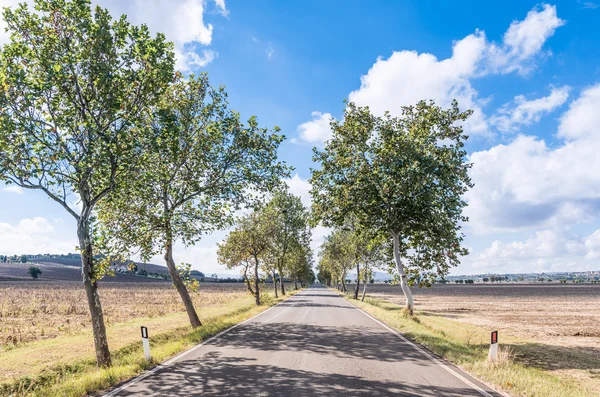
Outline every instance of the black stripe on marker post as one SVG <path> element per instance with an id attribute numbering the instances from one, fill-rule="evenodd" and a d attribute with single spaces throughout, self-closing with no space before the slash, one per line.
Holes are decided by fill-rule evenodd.
<path id="1" fill-rule="evenodd" d="M 141 330 L 142 338 L 146 339 L 148 338 L 148 334 L 147 327 L 143 326 L 141 326 Z"/>

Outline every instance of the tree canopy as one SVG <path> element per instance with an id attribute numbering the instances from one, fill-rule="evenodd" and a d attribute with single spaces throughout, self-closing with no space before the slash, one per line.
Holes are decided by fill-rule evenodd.
<path id="1" fill-rule="evenodd" d="M 230 110 L 224 88 L 211 88 L 206 74 L 185 78 L 179 74 L 149 115 L 143 128 L 148 132 L 140 136 L 139 165 L 125 181 L 127 187 L 104 202 L 98 213 L 109 241 L 116 241 L 125 252 L 133 247 L 141 248 L 142 258 L 147 259 L 158 253 L 164 255 L 172 279 L 184 302 L 193 326 L 199 326 L 200 322 L 188 294 L 179 277 L 173 257 L 173 245 L 178 239 L 187 245 L 195 243 L 205 234 L 231 226 L 234 222 L 234 212 L 246 205 L 250 205 L 263 193 L 273 190 L 288 173 L 288 168 L 277 160 L 277 148 L 284 138 L 276 127 L 273 132 L 259 126 L 256 117 L 249 118 L 247 124 L 241 123 L 238 112 Z"/>
<path id="2" fill-rule="evenodd" d="M 0 62 L 0 178 L 25 188 L 41 190 L 76 219 L 79 245 L 82 255 L 82 273 L 92 320 L 98 365 L 109 365 L 111 361 L 96 282 L 103 274 L 103 268 L 94 263 L 90 218 L 97 204 L 117 188 L 122 176 L 135 166 L 138 158 L 137 145 L 139 135 L 144 130 L 138 128 L 145 112 L 160 96 L 173 75 L 174 60 L 172 43 L 166 42 L 162 33 L 152 37 L 146 25 L 132 26 L 124 16 L 114 20 L 107 10 L 97 6 L 93 11 L 89 0 L 35 0 L 35 11 L 22 4 L 14 9 L 6 8 L 3 15 L 11 40 L 3 47 Z"/>
<path id="3" fill-rule="evenodd" d="M 407 300 L 407 308 L 412 312 L 412 297 L 408 285 L 418 279 L 423 285 L 436 278 L 445 276 L 451 267 L 457 265 L 459 256 L 468 253 L 462 246 L 461 223 L 468 220 L 461 212 L 466 204 L 462 196 L 472 185 L 468 173 L 469 166 L 463 144 L 467 138 L 460 124 L 473 112 L 460 110 L 455 100 L 449 109 L 443 109 L 432 102 L 421 101 L 414 106 L 401 107 L 401 117 L 393 117 L 388 113 L 381 117 L 373 115 L 368 108 L 348 103 L 341 121 L 333 120 L 331 126 L 333 135 L 323 150 L 315 149 L 313 159 L 322 167 L 312 170 L 312 185 L 313 209 L 316 217 L 328 226 L 341 226 L 350 214 L 362 228 L 386 235 L 393 240 L 396 265 Z"/>

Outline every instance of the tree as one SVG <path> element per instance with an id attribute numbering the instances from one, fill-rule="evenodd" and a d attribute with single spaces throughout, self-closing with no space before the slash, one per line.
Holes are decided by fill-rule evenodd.
<path id="1" fill-rule="evenodd" d="M 363 281 L 363 289 L 361 301 L 364 301 L 366 294 L 368 282 L 372 284 L 374 283 L 373 274 L 373 269 L 379 269 L 384 267 L 389 262 L 391 250 L 389 242 L 382 236 L 369 236 L 365 231 L 357 240 L 360 248 L 356 247 L 360 253 L 359 261 L 363 263 L 363 268 L 361 274 Z"/>
<path id="2" fill-rule="evenodd" d="M 24 188 L 41 190 L 76 219 L 82 266 L 82 276 L 91 316 L 97 362 L 102 367 L 111 363 L 97 283 L 107 268 L 94 261 L 94 245 L 92 239 L 92 214 L 96 206 L 120 185 L 122 176 L 135 164 L 137 159 L 138 125 L 141 116 L 160 94 L 166 82 L 172 79 L 174 59 L 171 43 L 167 43 L 162 34 L 152 38 L 146 26 L 137 27 L 129 24 L 124 16 L 113 21 L 107 10 L 99 7 L 92 12 L 89 0 L 35 0 L 35 12 L 23 4 L 13 10 L 5 8 L 4 19 L 12 40 L 3 47 L 0 68 L 0 178 Z M 72 204 L 79 201 L 79 209 Z"/>
<path id="3" fill-rule="evenodd" d="M 487 277 L 485 277 L 481 280 L 485 283 L 489 282 L 489 278 Z"/>
<path id="4" fill-rule="evenodd" d="M 319 253 L 319 267 L 326 269 L 330 272 L 334 283 L 340 288 L 342 292 L 346 292 L 346 276 L 348 271 L 354 262 L 355 258 L 351 248 L 351 244 L 352 232 L 341 229 L 334 229 L 325 239 L 321 246 L 321 250 Z"/>
<path id="5" fill-rule="evenodd" d="M 260 305 L 261 301 L 260 294 L 260 288 L 259 269 L 264 260 L 269 247 L 270 237 L 275 230 L 272 223 L 268 222 L 261 222 L 261 214 L 260 210 L 256 210 L 251 213 L 241 218 L 235 228 L 222 243 L 218 244 L 218 261 L 229 269 L 242 268 L 241 272 L 249 291 L 255 298 L 256 305 Z"/>
<path id="6" fill-rule="evenodd" d="M 291 251 L 310 244 L 310 230 L 308 227 L 308 213 L 306 208 L 302 204 L 300 197 L 294 195 L 287 191 L 287 186 L 278 189 L 264 209 L 264 221 L 274 222 L 274 227 L 278 230 L 271 237 L 271 243 L 269 246 L 268 261 L 278 273 L 281 279 L 280 287 L 282 295 L 285 295 L 285 288 L 283 280 L 286 274 L 293 274 L 295 270 L 291 267 L 289 257 Z"/>
<path id="7" fill-rule="evenodd" d="M 29 260 L 27 255 L 21 255 L 20 259 L 20 263 L 27 263 Z"/>
<path id="8" fill-rule="evenodd" d="M 437 277 L 444 276 L 459 260 L 459 256 L 467 254 L 467 250 L 461 247 L 462 238 L 460 223 L 468 220 L 461 214 L 465 203 L 461 196 L 472 186 L 468 173 L 470 166 L 466 161 L 464 142 L 467 138 L 460 125 L 472 112 L 461 112 L 455 100 L 450 109 L 445 110 L 430 102 L 421 101 L 415 106 L 402 106 L 401 117 L 392 117 L 388 112 L 382 117 L 373 116 L 368 108 L 348 103 L 341 121 L 332 120 L 331 127 L 333 135 L 321 152 L 315 148 L 313 159 L 322 167 L 312 170 L 311 182 L 314 214 L 327 226 L 341 225 L 349 215 L 354 215 L 362 228 L 387 235 L 393 242 L 394 257 L 408 312 L 413 312 L 413 298 L 409 286 L 419 279 L 419 286 L 431 284 Z"/>
<path id="9" fill-rule="evenodd" d="M 319 263 L 318 268 L 318 272 L 317 277 L 320 283 L 325 285 L 329 287 L 331 287 L 332 276 L 330 271 L 327 269 L 323 267 L 321 263 Z"/>
<path id="10" fill-rule="evenodd" d="M 42 273 L 42 270 L 38 267 L 34 266 L 30 266 L 28 270 L 28 275 L 30 276 L 34 279 L 38 279 L 39 275 L 43 274 Z"/>
<path id="11" fill-rule="evenodd" d="M 231 226 L 234 222 L 234 211 L 254 201 L 249 191 L 262 192 L 271 191 L 287 173 L 286 166 L 277 161 L 277 148 L 284 138 L 276 127 L 273 133 L 264 128 L 259 128 L 256 118 L 252 117 L 245 126 L 237 113 L 229 109 L 224 88 L 214 89 L 209 85 L 207 74 L 186 78 L 179 75 L 171 85 L 148 119 L 140 156 L 142 160 L 139 168 L 130 174 L 127 182 L 129 189 L 108 199 L 100 206 L 99 217 L 105 226 L 106 241 L 117 241 L 120 246 L 116 251 L 125 251 L 133 247 L 141 247 L 142 258 L 146 260 L 159 253 L 163 254 L 172 280 L 185 306 L 191 325 L 197 328 L 201 323 L 188 292 L 177 271 L 172 246 L 180 239 L 186 246 L 195 244 L 204 234 Z"/>

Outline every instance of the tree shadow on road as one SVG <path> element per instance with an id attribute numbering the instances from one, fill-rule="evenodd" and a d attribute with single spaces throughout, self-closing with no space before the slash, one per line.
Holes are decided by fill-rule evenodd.
<path id="1" fill-rule="evenodd" d="M 389 362 L 402 361 L 413 361 L 419 365 L 429 365 L 430 361 L 422 354 L 400 338 L 374 323 L 372 327 L 364 326 L 325 326 L 312 324 L 283 322 L 279 323 L 268 323 L 254 322 L 243 325 L 213 341 L 209 344 L 221 347 L 251 349 L 262 351 L 290 351 L 309 352 L 326 355 L 331 355 L 342 358 L 359 358 L 365 360 L 372 360 Z"/>
<path id="2" fill-rule="evenodd" d="M 419 396 L 423 397 L 444 396 L 480 396 L 475 390 L 465 387 L 418 387 L 414 384 L 385 381 L 374 381 L 355 376 L 297 370 L 270 365 L 258 365 L 251 359 L 236 357 L 223 357 L 219 352 L 212 352 L 198 358 L 178 362 L 159 372 L 144 382 L 142 390 L 136 385 L 121 392 L 119 396 L 128 396 L 138 394 L 148 396 L 257 396 L 303 397 L 308 396 L 368 396 L 372 397 L 387 396 Z"/>

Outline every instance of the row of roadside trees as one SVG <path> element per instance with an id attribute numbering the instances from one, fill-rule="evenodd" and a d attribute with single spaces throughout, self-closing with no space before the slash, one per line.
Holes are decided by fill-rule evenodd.
<path id="1" fill-rule="evenodd" d="M 171 278 L 184 304 L 192 326 L 201 326 L 200 321 L 174 258 L 174 243 L 194 244 L 205 234 L 234 225 L 236 211 L 253 207 L 279 187 L 281 179 L 289 175 L 289 168 L 277 159 L 277 149 L 284 138 L 278 130 L 260 127 L 255 116 L 243 123 L 238 113 L 230 109 L 224 88 L 212 88 L 205 74 L 186 77 L 174 70 L 174 46 L 161 34 L 151 35 L 147 27 L 130 25 L 125 16 L 115 19 L 103 7 L 93 9 L 89 0 L 35 0 L 33 10 L 24 5 L 4 10 L 4 20 L 11 39 L 1 50 L 0 65 L 0 179 L 24 188 L 42 191 L 75 219 L 81 257 L 82 277 L 91 317 L 97 364 L 109 367 L 111 360 L 97 282 L 109 271 L 110 262 L 139 252 L 143 261 L 159 253 L 164 257 Z M 267 262 L 279 267 L 279 261 Z M 310 261 L 307 256 L 297 260 Z"/>
<path id="2" fill-rule="evenodd" d="M 219 262 L 225 265 L 230 269 L 240 269 L 248 290 L 255 298 L 257 304 L 261 303 L 260 282 L 260 273 L 268 274 L 273 280 L 275 297 L 278 297 L 278 285 L 282 295 L 286 295 L 284 279 L 288 279 L 294 282 L 296 289 L 299 282 L 302 287 L 313 282 L 315 277 L 312 267 L 312 251 L 310 247 L 311 235 L 308 223 L 309 219 L 309 212 L 302 204 L 299 197 L 295 196 L 284 189 L 279 189 L 267 204 L 258 206 L 239 221 L 235 229 L 231 231 L 223 243 L 219 244 L 218 255 Z"/>
<path id="3" fill-rule="evenodd" d="M 152 36 L 146 26 L 132 26 L 124 16 L 114 20 L 105 8 L 92 9 L 90 0 L 35 0 L 35 11 L 24 5 L 3 11 L 10 42 L 1 49 L 0 68 L 0 178 L 6 182 L 41 191 L 64 208 L 76 221 L 83 280 L 91 316 L 97 362 L 103 367 L 111 363 L 97 281 L 109 271 L 110 262 L 138 252 L 143 260 L 161 254 L 194 328 L 201 325 L 186 286 L 189 265 L 182 273 L 175 262 L 173 247 L 178 240 L 187 245 L 196 243 L 204 234 L 234 226 L 238 211 L 247 211 L 219 248 L 219 261 L 231 268 L 240 268 L 249 290 L 260 304 L 260 274 L 269 274 L 280 291 L 285 294 L 284 278 L 307 284 L 313 280 L 309 227 L 320 223 L 333 230 L 324 243 L 319 258 L 319 278 L 344 288 L 347 271 L 355 268 L 358 281 L 353 295 L 358 298 L 361 279 L 365 288 L 374 267 L 391 268 L 406 295 L 406 309 L 412 314 L 413 300 L 409 285 L 427 286 L 446 275 L 468 251 L 462 246 L 463 194 L 471 187 L 464 145 L 467 138 L 461 127 L 472 111 L 461 111 L 455 101 L 448 110 L 426 101 L 402 108 L 400 117 L 374 115 L 369 108 L 347 103 L 342 119 L 331 121 L 332 137 L 322 150 L 314 149 L 311 192 L 313 203 L 310 219 L 299 199 L 285 190 L 280 182 L 291 170 L 277 159 L 277 150 L 284 138 L 277 127 L 272 130 L 260 127 L 255 116 L 244 122 L 229 106 L 225 89 L 210 86 L 207 75 L 185 76 L 175 71 L 173 45 L 161 34 Z"/>

